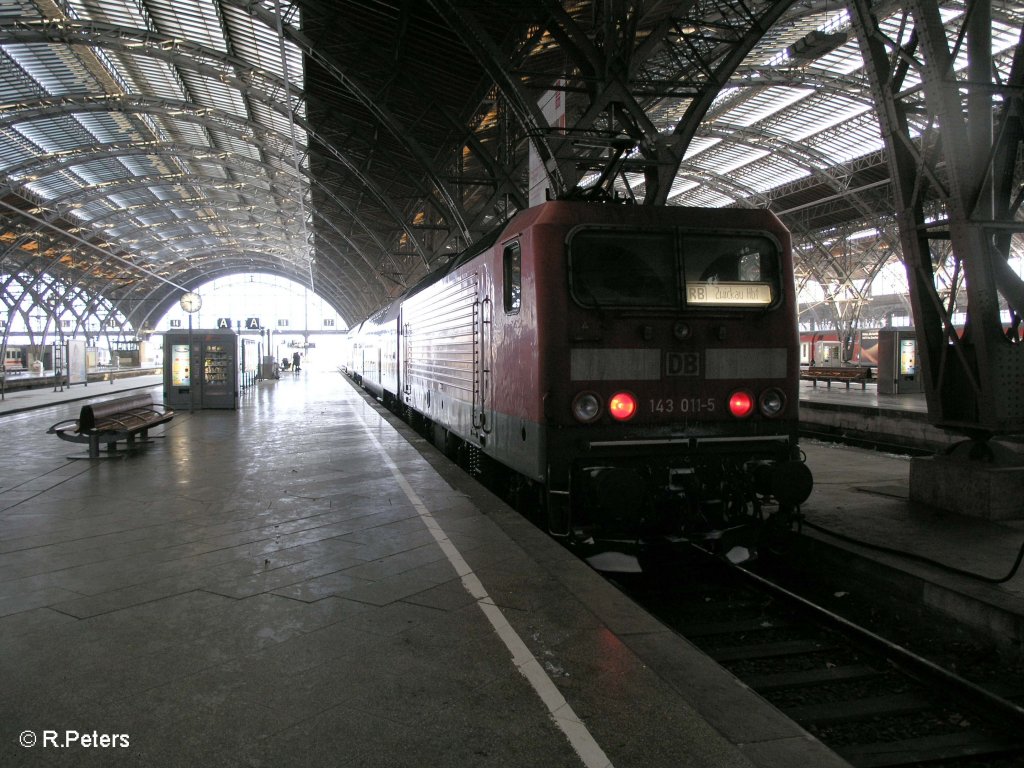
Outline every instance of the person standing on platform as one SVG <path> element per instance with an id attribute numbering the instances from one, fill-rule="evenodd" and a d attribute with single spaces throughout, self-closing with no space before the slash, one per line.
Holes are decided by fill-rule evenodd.
<path id="1" fill-rule="evenodd" d="M 294 371 L 296 372 L 300 371 L 300 367 L 301 355 L 298 351 L 294 351 L 292 358 L 292 366 Z"/>

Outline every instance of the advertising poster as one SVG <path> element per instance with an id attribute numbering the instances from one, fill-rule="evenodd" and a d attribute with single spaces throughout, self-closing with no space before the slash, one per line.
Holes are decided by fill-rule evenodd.
<path id="1" fill-rule="evenodd" d="M 173 344 L 171 348 L 171 386 L 176 387 L 190 387 L 189 344 Z"/>
<path id="2" fill-rule="evenodd" d="M 67 343 L 68 356 L 67 360 L 68 368 L 68 384 L 71 385 L 81 383 L 87 383 L 87 365 L 86 342 L 84 339 L 70 339 Z"/>
<path id="3" fill-rule="evenodd" d="M 861 335 L 861 342 L 860 363 L 878 366 L 878 331 L 864 331 Z"/>
<path id="4" fill-rule="evenodd" d="M 900 375 L 907 376 L 913 376 L 916 372 L 916 339 L 902 339 L 900 342 Z"/>

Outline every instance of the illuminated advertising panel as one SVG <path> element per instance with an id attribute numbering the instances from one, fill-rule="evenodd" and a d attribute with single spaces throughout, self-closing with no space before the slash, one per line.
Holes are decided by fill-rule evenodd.
<path id="1" fill-rule="evenodd" d="M 171 347 L 171 386 L 176 387 L 186 387 L 190 386 L 189 344 L 173 344 Z"/>
<path id="2" fill-rule="evenodd" d="M 899 343 L 900 349 L 900 367 L 899 374 L 905 376 L 913 376 L 916 372 L 916 339 L 901 339 Z"/>

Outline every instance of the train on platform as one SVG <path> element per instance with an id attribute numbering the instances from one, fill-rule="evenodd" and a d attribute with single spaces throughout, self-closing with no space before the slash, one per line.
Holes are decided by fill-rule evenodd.
<path id="1" fill-rule="evenodd" d="M 791 525 L 813 484 L 798 444 L 799 354 L 790 234 L 769 211 L 650 207 L 551 200 L 521 212 L 350 331 L 343 369 L 362 387 L 423 431 L 439 448 L 482 473 L 500 474 L 520 509 L 535 511 L 541 526 L 587 553 L 624 552 L 633 555 L 689 544 L 711 550 L 750 551 L 752 531 Z"/>

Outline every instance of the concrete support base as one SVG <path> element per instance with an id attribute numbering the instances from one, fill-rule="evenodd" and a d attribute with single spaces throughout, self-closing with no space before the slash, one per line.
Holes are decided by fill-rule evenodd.
<path id="1" fill-rule="evenodd" d="M 952 512 L 992 520 L 1024 519 L 1024 466 L 1000 466 L 980 461 L 965 460 L 962 456 L 944 455 L 911 460 L 909 500 Z"/>

